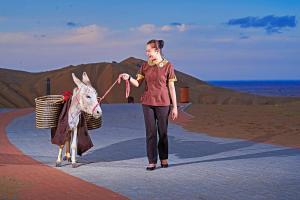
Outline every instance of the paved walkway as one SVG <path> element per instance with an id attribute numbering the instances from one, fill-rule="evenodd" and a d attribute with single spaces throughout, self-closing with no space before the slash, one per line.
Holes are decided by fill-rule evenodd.
<path id="1" fill-rule="evenodd" d="M 5 128 L 11 121 L 14 117 L 23 115 L 27 113 L 32 113 L 32 109 L 24 109 L 6 113 L 0 113 L 0 199 L 5 200 L 28 199 L 28 200 L 69 199 L 75 200 L 76 199 L 80 200 L 85 199 L 101 199 L 105 200 L 112 199 L 126 199 L 125 197 L 106 189 L 82 180 L 78 178 L 67 174 L 46 165 L 25 155 L 13 145 L 9 141 L 6 136 L 6 132 Z M 26 135 L 22 135 L 23 131 L 23 123 L 17 123 L 20 139 Z M 34 142 L 34 138 L 30 138 L 29 143 Z"/>
<path id="2" fill-rule="evenodd" d="M 145 148 L 144 124 L 141 107 L 137 104 L 127 105 L 103 105 L 103 127 L 90 132 L 95 146 L 79 160 L 81 167 L 74 169 L 66 162 L 59 170 L 91 183 L 104 187 L 132 199 L 201 199 L 214 200 L 220 199 L 224 200 L 247 199 L 277 199 L 288 200 L 299 199 L 300 193 L 300 150 L 267 144 L 260 144 L 243 140 L 218 138 L 202 134 L 189 132 L 174 124 L 170 124 L 169 131 L 170 167 L 166 169 L 159 168 L 151 172 L 145 170 L 147 162 Z M 54 168 L 58 148 L 50 143 L 50 131 L 46 129 L 35 129 L 34 113 L 25 116 L 17 118 L 6 128 L 9 140 L 27 155 Z M 47 176 L 52 179 L 51 175 Z"/>

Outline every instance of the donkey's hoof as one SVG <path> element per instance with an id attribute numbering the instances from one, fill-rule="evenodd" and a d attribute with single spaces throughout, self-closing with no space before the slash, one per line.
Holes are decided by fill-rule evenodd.
<path id="1" fill-rule="evenodd" d="M 72 168 L 77 168 L 79 165 L 76 163 L 72 163 Z"/>
<path id="2" fill-rule="evenodd" d="M 61 162 L 56 162 L 56 166 L 55 164 L 56 167 L 61 167 L 61 165 L 62 167 Z"/>

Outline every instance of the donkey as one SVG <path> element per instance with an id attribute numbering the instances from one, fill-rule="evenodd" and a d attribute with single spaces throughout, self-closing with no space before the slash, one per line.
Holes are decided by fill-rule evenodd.
<path id="1" fill-rule="evenodd" d="M 72 73 L 73 80 L 77 86 L 73 91 L 70 107 L 68 113 L 68 121 L 69 127 L 72 133 L 71 142 L 71 157 L 69 152 L 70 147 L 70 143 L 68 140 L 66 143 L 66 155 L 64 156 L 64 160 L 72 161 L 72 167 L 75 168 L 77 167 L 76 161 L 77 145 L 77 127 L 79 122 L 81 111 L 85 112 L 92 115 L 96 119 L 102 116 L 102 111 L 97 98 L 97 93 L 95 89 L 91 85 L 91 83 L 85 71 L 82 76 L 82 82 Z M 59 167 L 61 166 L 62 158 L 62 153 L 64 145 L 59 146 L 59 151 L 56 163 L 56 166 Z"/>

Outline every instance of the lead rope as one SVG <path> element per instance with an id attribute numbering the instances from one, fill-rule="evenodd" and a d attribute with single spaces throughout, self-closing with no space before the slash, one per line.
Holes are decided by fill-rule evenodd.
<path id="1" fill-rule="evenodd" d="M 99 103 L 100 103 L 107 95 L 112 89 L 115 85 L 116 83 L 120 84 L 121 80 L 121 77 L 118 77 L 116 80 L 105 93 L 101 98 L 100 96 Z M 130 84 L 128 80 L 125 80 L 126 84 L 126 98 L 128 98 L 130 91 Z"/>

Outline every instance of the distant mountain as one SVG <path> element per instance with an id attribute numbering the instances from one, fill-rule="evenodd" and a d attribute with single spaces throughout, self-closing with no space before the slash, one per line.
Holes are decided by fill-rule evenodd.
<path id="1" fill-rule="evenodd" d="M 135 76 L 139 68 L 144 61 L 131 57 L 119 63 L 115 62 L 109 63 L 105 62 L 97 63 L 83 64 L 75 66 L 68 66 L 57 70 L 35 73 L 0 68 L 0 107 L 10 107 L 14 108 L 31 107 L 35 105 L 34 98 L 41 96 L 46 95 L 46 81 L 49 77 L 51 85 L 51 94 L 60 94 L 66 90 L 72 90 L 75 86 L 70 73 L 74 73 L 80 78 L 83 71 L 87 72 L 92 84 L 98 92 L 98 96 L 102 96 L 109 87 L 117 78 L 119 74 L 125 72 Z M 299 100 L 300 98 L 276 97 L 266 97 L 238 92 L 231 90 L 212 86 L 204 82 L 182 72 L 176 71 L 177 80 L 176 85 L 177 98 L 180 99 L 180 87 L 189 87 L 189 97 L 191 103 L 210 104 L 275 104 Z M 116 85 L 103 101 L 103 103 L 126 103 L 125 92 L 125 85 L 123 81 L 120 85 Z M 132 86 L 130 96 L 133 96 L 135 102 L 139 102 L 144 89 L 143 84 L 139 89 Z"/>

